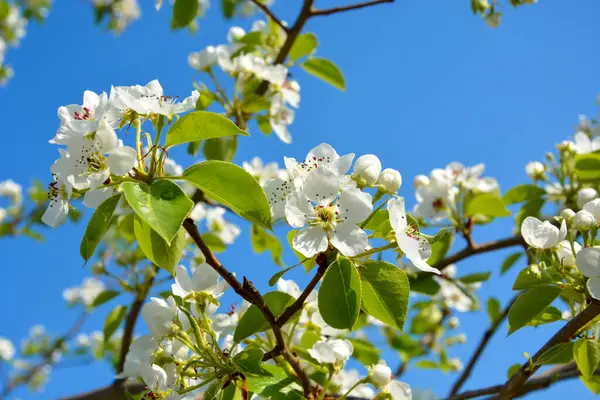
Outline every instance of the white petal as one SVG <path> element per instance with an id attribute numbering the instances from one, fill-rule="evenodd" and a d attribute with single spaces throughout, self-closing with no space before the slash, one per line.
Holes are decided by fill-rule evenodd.
<path id="1" fill-rule="evenodd" d="M 124 175 L 130 171 L 134 167 L 136 163 L 136 150 L 131 147 L 126 146 L 122 147 L 118 147 L 109 152 L 107 163 L 110 169 L 110 172 L 116 175 Z"/>
<path id="2" fill-rule="evenodd" d="M 355 155 L 354 152 L 343 156 L 331 163 L 330 168 L 334 172 L 339 175 L 344 175 L 350 168 Z"/>
<path id="3" fill-rule="evenodd" d="M 368 245 L 368 238 L 366 232 L 357 226 L 351 223 L 342 223 L 337 226 L 331 238 L 331 244 L 339 250 L 343 255 L 351 257 L 359 254 L 365 251 Z"/>
<path id="4" fill-rule="evenodd" d="M 289 145 L 292 141 L 292 137 L 287 127 L 287 124 L 280 122 L 278 122 L 271 118 L 270 122 L 273 130 L 279 139 L 283 142 Z"/>
<path id="5" fill-rule="evenodd" d="M 209 289 L 214 288 L 217 284 L 219 280 L 219 274 L 209 265 L 204 263 L 197 266 L 195 270 L 191 279 L 192 281 L 193 289 L 200 292 Z"/>
<path id="6" fill-rule="evenodd" d="M 596 248 L 584 248 L 577 253 L 576 258 L 576 265 L 579 270 L 584 276 L 589 277 L 595 277 L 600 276 L 600 249 Z"/>
<path id="7" fill-rule="evenodd" d="M 44 213 L 41 219 L 45 224 L 53 228 L 58 226 L 62 224 L 66 218 L 68 214 L 69 210 L 69 206 L 67 201 L 63 200 L 57 200 L 55 201 L 51 201 L 48 207 Z"/>
<path id="8" fill-rule="evenodd" d="M 147 83 L 145 87 L 150 90 L 151 93 L 159 97 L 163 96 L 163 89 L 158 80 L 154 79 L 156 80 L 150 81 L 152 82 Z"/>
<path id="9" fill-rule="evenodd" d="M 109 187 L 105 188 L 96 189 L 88 191 L 84 196 L 83 203 L 86 207 L 93 209 L 96 208 L 106 200 L 112 196 L 114 191 L 113 187 Z"/>
<path id="10" fill-rule="evenodd" d="M 421 237 L 417 238 L 411 237 L 405 234 L 400 232 L 396 232 L 396 237 L 398 244 L 400 248 L 405 254 L 407 258 L 412 262 L 414 266 L 421 270 L 426 272 L 430 272 L 440 274 L 440 271 L 436 269 L 429 266 L 423 259 L 420 252 L 424 246 L 423 240 L 427 240 Z"/>
<path id="11" fill-rule="evenodd" d="M 387 202 L 387 208 L 389 213 L 390 223 L 393 229 L 397 232 L 404 232 L 408 224 L 407 223 L 404 198 L 402 197 L 394 197 Z"/>
<path id="12" fill-rule="evenodd" d="M 119 141 L 116 133 L 113 128 L 108 125 L 105 121 L 101 121 L 98 129 L 95 136 L 95 140 L 98 147 L 101 153 L 106 153 L 118 146 Z"/>
<path id="13" fill-rule="evenodd" d="M 565 240 L 567 233 L 568 233 L 566 223 L 564 219 L 563 219 L 561 223 L 561 224 L 558 236 L 557 243 L 562 241 Z"/>
<path id="14" fill-rule="evenodd" d="M 279 179 L 271 179 L 265 183 L 264 188 L 263 188 L 267 196 L 270 205 L 273 222 L 285 216 L 286 197 L 290 194 L 292 187 L 292 182 Z"/>
<path id="15" fill-rule="evenodd" d="M 403 382 L 395 381 L 391 381 L 386 388 L 388 392 L 392 395 L 393 400 L 412 400 L 412 391 L 409 385 Z"/>
<path id="16" fill-rule="evenodd" d="M 294 192 L 288 196 L 285 205 L 285 213 L 286 219 L 291 226 L 298 228 L 304 227 L 308 223 L 308 219 L 315 216 L 314 207 L 306 196 L 300 192 Z"/>
<path id="17" fill-rule="evenodd" d="M 311 200 L 319 205 L 326 206 L 330 204 L 335 199 L 338 194 L 341 182 L 343 178 L 326 168 L 317 168 L 307 175 L 303 185 L 303 193 Z"/>
<path id="18" fill-rule="evenodd" d="M 340 195 L 337 203 L 340 210 L 340 217 L 345 219 L 346 222 L 353 222 L 357 223 L 364 220 L 369 216 L 373 209 L 371 194 L 363 192 L 359 189 L 355 188 L 356 189 L 350 189 L 345 191 Z"/>
<path id="19" fill-rule="evenodd" d="M 525 241 L 532 247 L 544 249 L 550 248 L 554 246 L 565 238 L 559 239 L 563 234 L 566 236 L 566 225 L 564 231 L 561 223 L 561 232 L 548 221 L 543 222 L 534 217 L 527 217 L 523 222 L 521 226 L 521 233 Z"/>
<path id="20" fill-rule="evenodd" d="M 328 164 L 335 161 L 335 160 L 339 159 L 339 155 L 333 148 L 333 147 L 326 143 L 322 143 L 310 150 L 307 156 L 306 161 L 320 161 L 324 163 Z"/>
<path id="21" fill-rule="evenodd" d="M 311 257 L 323 251 L 327 250 L 328 244 L 326 233 L 321 225 L 311 226 L 298 232 L 294 238 L 293 243 L 294 248 L 306 257 Z"/>
<path id="22" fill-rule="evenodd" d="M 192 292 L 192 287 L 191 280 L 185 267 L 181 265 L 177 265 L 175 272 L 175 284 L 172 284 L 172 292 L 177 296 L 184 298 L 191 290 Z"/>
<path id="23" fill-rule="evenodd" d="M 600 277 L 593 277 L 588 280 L 588 281 L 586 285 L 588 290 L 593 298 L 597 300 L 600 300 Z"/>

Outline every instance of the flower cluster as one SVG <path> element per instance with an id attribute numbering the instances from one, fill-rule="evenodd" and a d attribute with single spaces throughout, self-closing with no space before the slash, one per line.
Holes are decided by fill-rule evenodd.
<path id="1" fill-rule="evenodd" d="M 63 297 L 69 305 L 82 304 L 90 307 L 99 295 L 106 290 L 106 285 L 99 279 L 92 277 L 85 277 L 80 287 L 79 286 L 68 288 L 63 291 Z"/>
<path id="2" fill-rule="evenodd" d="M 25 29 L 27 24 L 27 20 L 22 14 L 21 8 L 13 3 L 4 0 L 0 2 L 0 86 L 5 85 L 7 81 L 11 78 L 14 72 L 11 67 L 4 64 L 5 53 L 8 47 L 17 47 L 22 39 L 25 35 Z"/>
<path id="3" fill-rule="evenodd" d="M 0 225 L 10 216 L 15 216 L 20 212 L 23 200 L 22 195 L 22 186 L 13 181 L 9 179 L 10 180 L 0 181 L 0 198 L 6 198 L 8 201 L 8 205 L 0 207 Z"/>

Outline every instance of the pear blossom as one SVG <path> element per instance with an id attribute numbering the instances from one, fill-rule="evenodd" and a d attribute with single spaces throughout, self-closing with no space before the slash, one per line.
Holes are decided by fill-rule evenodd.
<path id="1" fill-rule="evenodd" d="M 539 180 L 544 178 L 545 170 L 545 165 L 540 162 L 536 161 L 532 161 L 527 164 L 525 168 L 526 172 L 527 175 L 533 180 Z"/>
<path id="2" fill-rule="evenodd" d="M 579 251 L 576 257 L 576 265 L 582 275 L 589 278 L 587 282 L 586 286 L 592 297 L 596 299 L 600 299 L 600 248 L 590 247 L 592 248 L 585 248 Z"/>
<path id="3" fill-rule="evenodd" d="M 556 247 L 559 243 L 565 239 L 567 234 L 567 227 L 564 219 L 562 220 L 560 229 L 554 226 L 548 221 L 543 222 L 532 216 L 525 218 L 521 226 L 521 234 L 526 242 L 526 243 L 535 248 L 540 249 L 548 249 Z"/>
<path id="4" fill-rule="evenodd" d="M 311 171 L 325 167 L 337 175 L 341 176 L 347 173 L 351 165 L 354 158 L 353 152 L 340 157 L 333 147 L 326 143 L 322 143 L 310 150 L 306 157 L 303 161 L 298 161 L 294 158 L 284 158 L 287 171 L 290 176 L 294 181 L 296 187 L 300 188 L 303 181 Z"/>
<path id="5" fill-rule="evenodd" d="M 412 400 L 412 391 L 409 385 L 403 382 L 394 380 L 387 385 L 384 390 L 391 395 L 393 400 Z"/>
<path id="6" fill-rule="evenodd" d="M 369 375 L 372 382 L 374 386 L 378 388 L 382 388 L 386 386 L 390 383 L 392 375 L 391 369 L 384 360 L 380 360 L 378 363 L 370 367 Z"/>
<path id="7" fill-rule="evenodd" d="M 192 302 L 196 301 L 192 295 L 195 293 L 204 293 L 218 299 L 227 288 L 227 284 L 224 280 L 220 280 L 220 275 L 211 267 L 208 264 L 204 263 L 195 267 L 191 276 L 188 273 L 185 267 L 181 265 L 177 265 L 175 272 L 175 283 L 171 286 L 173 294 L 187 301 Z"/>
<path id="8" fill-rule="evenodd" d="M 156 351 L 158 343 L 157 339 L 151 335 L 145 335 L 135 339 L 132 343 L 126 356 L 123 372 L 119 377 L 128 377 L 135 378 L 141 376 L 142 366 L 150 366 L 154 358 L 154 352 Z"/>
<path id="9" fill-rule="evenodd" d="M 583 208 L 585 204 L 586 204 L 595 199 L 598 197 L 598 193 L 595 189 L 591 188 L 583 188 L 578 191 L 577 196 L 577 204 L 579 208 Z"/>
<path id="10" fill-rule="evenodd" d="M 156 337 L 161 337 L 171 332 L 176 321 L 178 308 L 173 297 L 169 297 L 166 302 L 164 299 L 152 297 L 149 302 L 144 305 L 142 309 L 142 316 L 152 335 Z"/>
<path id="11" fill-rule="evenodd" d="M 413 183 L 413 187 L 416 189 L 427 186 L 430 184 L 430 181 L 428 177 L 424 175 L 418 175 L 414 178 Z"/>
<path id="12" fill-rule="evenodd" d="M 6 180 L 0 182 L 0 197 L 8 197 L 12 199 L 14 207 L 20 205 L 22 198 L 22 186 L 14 181 L 10 179 Z"/>
<path id="13" fill-rule="evenodd" d="M 447 307 L 454 309 L 460 312 L 468 312 L 473 308 L 474 304 L 472 299 L 468 296 L 458 287 L 453 283 L 446 280 L 439 280 L 440 288 L 440 295 Z"/>
<path id="14" fill-rule="evenodd" d="M 198 222 L 204 219 L 205 219 L 207 211 L 206 206 L 202 203 L 196 203 L 194 207 L 188 216 L 196 222 Z"/>
<path id="15" fill-rule="evenodd" d="M 582 231 L 586 231 L 590 229 L 596 225 L 596 221 L 593 215 L 587 210 L 584 209 L 577 212 L 573 218 L 572 226 L 574 230 L 575 229 Z"/>
<path id="16" fill-rule="evenodd" d="M 571 247 L 571 243 L 567 240 L 562 240 L 556 248 L 556 252 L 561 263 L 566 266 L 575 266 L 576 264 L 575 258 L 577 254 L 581 249 L 581 245 L 577 242 L 573 242 L 573 247 Z"/>
<path id="17" fill-rule="evenodd" d="M 434 221 L 438 221 L 447 217 L 450 210 L 454 207 L 455 197 L 458 191 L 445 171 L 440 169 L 434 169 L 431 173 L 427 184 L 417 188 L 416 193 L 417 203 L 413 212 L 417 216 Z"/>
<path id="18" fill-rule="evenodd" d="M 431 245 L 416 229 L 408 224 L 405 208 L 404 198 L 400 197 L 394 197 L 388 201 L 387 206 L 390 218 L 390 222 L 394 230 L 397 243 L 399 247 L 405 254 L 408 260 L 410 260 L 415 267 L 422 271 L 440 274 L 440 271 L 428 265 L 426 261 L 431 255 Z"/>
<path id="19" fill-rule="evenodd" d="M 566 223 L 569 224 L 571 220 L 575 215 L 576 213 L 572 209 L 566 208 L 561 211 L 559 215 L 568 222 Z"/>
<path id="20" fill-rule="evenodd" d="M 300 92 L 301 88 L 298 82 L 290 79 L 286 79 L 284 83 L 279 87 L 274 84 L 275 89 L 279 91 L 283 98 L 284 102 L 294 108 L 298 108 L 300 101 Z"/>
<path id="21" fill-rule="evenodd" d="M 361 380 L 361 374 L 355 369 L 350 370 L 341 370 L 332 377 L 332 382 L 335 386 L 339 386 L 339 392 L 344 394 L 348 392 L 357 381 Z M 353 389 L 349 394 L 350 395 L 358 398 L 371 399 L 375 397 L 375 392 L 369 384 L 360 384 Z"/>
<path id="22" fill-rule="evenodd" d="M 217 63 L 219 59 L 227 50 L 222 46 L 207 46 L 206 48 L 198 52 L 193 52 L 189 54 L 188 58 L 188 62 L 189 66 L 199 71 L 204 70 L 208 68 Z"/>
<path id="23" fill-rule="evenodd" d="M 598 223 L 600 220 L 600 198 L 596 198 L 584 204 L 583 209 L 591 214 L 595 219 Z"/>
<path id="24" fill-rule="evenodd" d="M 366 219 L 372 210 L 371 195 L 356 189 L 347 190 L 340 194 L 341 177 L 327 168 L 317 168 L 309 173 L 303 183 L 302 191 L 292 193 L 287 200 L 285 208 L 286 219 L 291 226 L 298 228 L 307 227 L 299 231 L 293 241 L 293 247 L 308 258 L 318 253 L 325 251 L 330 243 L 346 256 L 353 256 L 365 251 L 368 244 L 367 234 L 357 224 Z"/>
<path id="25" fill-rule="evenodd" d="M 168 390 L 168 385 L 169 377 L 166 371 L 161 367 L 155 364 L 149 365 L 143 364 L 140 368 L 140 374 L 142 379 L 151 390 L 156 391 L 160 391 L 162 392 Z"/>
<path id="26" fill-rule="evenodd" d="M 575 134 L 574 139 L 574 149 L 577 154 L 585 154 L 593 152 L 600 149 L 600 137 L 595 137 L 592 139 L 584 132 L 580 131 Z"/>
<path id="27" fill-rule="evenodd" d="M 239 235 L 240 233 L 240 228 L 236 225 L 225 220 L 223 217 L 226 211 L 223 207 L 215 207 L 207 208 L 205 217 L 208 225 L 208 229 L 218 237 L 226 244 L 232 244 Z"/>
<path id="28" fill-rule="evenodd" d="M 70 304 L 72 304 L 80 302 L 85 305 L 88 306 L 92 305 L 94 301 L 100 294 L 106 290 L 106 285 L 99 279 L 92 277 L 85 277 L 81 286 L 74 287 L 65 289 L 63 292 L 63 298 Z"/>
<path id="29" fill-rule="evenodd" d="M 387 168 L 382 171 L 377 180 L 377 185 L 385 192 L 389 194 L 395 194 L 399 189 L 402 183 L 402 178 L 399 171 L 389 168 Z"/>
<path id="30" fill-rule="evenodd" d="M 350 341 L 343 339 L 330 339 L 326 340 L 321 340 L 315 343 L 312 348 L 308 350 L 309 354 L 320 363 L 337 364 L 344 364 L 349 359 L 353 352 L 353 346 Z"/>
<path id="31" fill-rule="evenodd" d="M 3 361 L 8 361 L 12 360 L 15 354 L 15 349 L 13 343 L 8 339 L 0 336 L 0 361 L 5 360 Z"/>
<path id="32" fill-rule="evenodd" d="M 283 180 L 287 178 L 287 174 L 285 170 L 280 169 L 276 162 L 272 162 L 264 164 L 260 157 L 254 157 L 250 162 L 244 161 L 241 166 L 256 179 L 262 186 L 268 181 L 272 179 L 281 179 Z"/>
<path id="33" fill-rule="evenodd" d="M 72 186 L 70 183 L 61 181 L 55 179 L 49 186 L 48 194 L 49 204 L 41 219 L 43 223 L 53 228 L 62 224 L 66 218 L 69 212 L 69 205 L 68 201 L 72 195 Z"/>
<path id="34" fill-rule="evenodd" d="M 183 113 L 194 109 L 199 92 L 194 90 L 190 96 L 186 98 L 181 102 L 177 102 L 176 98 L 164 95 L 163 89 L 158 80 L 154 80 L 143 86 L 137 85 L 128 87 L 122 86 L 112 87 L 110 97 L 116 107 L 122 110 L 132 110 L 141 115 L 147 115 L 158 114 L 168 116 L 175 114 Z"/>
<path id="35" fill-rule="evenodd" d="M 269 114 L 269 119 L 271 127 L 280 140 L 286 144 L 290 144 L 292 140 L 291 135 L 287 127 L 293 123 L 295 114 L 294 110 L 285 105 L 282 95 L 276 94 L 272 99 Z"/>

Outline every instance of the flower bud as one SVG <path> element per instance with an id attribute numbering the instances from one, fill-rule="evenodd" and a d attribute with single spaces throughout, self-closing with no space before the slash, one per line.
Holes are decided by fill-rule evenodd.
<path id="1" fill-rule="evenodd" d="M 369 373 L 369 377 L 374 386 L 378 388 L 382 388 L 386 386 L 390 382 L 391 378 L 392 372 L 390 368 L 384 360 L 380 360 L 378 364 L 371 366 Z"/>
<path id="2" fill-rule="evenodd" d="M 418 175 L 414 178 L 413 185 L 415 189 L 417 189 L 421 187 L 424 187 L 430 184 L 430 181 L 428 177 L 424 175 Z"/>
<path id="3" fill-rule="evenodd" d="M 100 261 L 95 263 L 91 266 L 91 270 L 94 275 L 99 275 L 104 274 L 105 270 L 104 263 Z"/>
<path id="4" fill-rule="evenodd" d="M 576 214 L 572 209 L 566 208 L 560 212 L 560 217 L 564 218 L 567 222 L 571 222 L 570 221 L 575 215 Z"/>
<path id="5" fill-rule="evenodd" d="M 575 146 L 573 142 L 571 141 L 566 140 L 557 145 L 557 149 L 560 151 L 567 152 L 574 152 L 575 150 Z"/>
<path id="6" fill-rule="evenodd" d="M 373 186 L 377 181 L 382 169 L 381 163 L 377 156 L 371 154 L 367 154 L 358 158 L 355 163 L 354 168 L 354 172 L 351 176 L 355 179 L 358 180 L 359 184 L 363 184 L 367 186 Z"/>
<path id="7" fill-rule="evenodd" d="M 234 43 L 236 42 L 246 35 L 246 31 L 242 28 L 240 27 L 234 26 L 229 29 L 227 36 L 227 39 L 229 43 Z"/>
<path id="8" fill-rule="evenodd" d="M 600 199 L 597 198 L 587 203 L 583 206 L 583 209 L 591 213 L 594 217 L 596 221 L 600 221 Z"/>
<path id="9" fill-rule="evenodd" d="M 585 210 L 579 210 L 573 218 L 573 222 L 572 227 L 577 230 L 586 231 L 590 229 L 595 226 L 596 222 L 594 216 L 589 212 Z"/>
<path id="10" fill-rule="evenodd" d="M 396 193 L 400 187 L 402 183 L 402 178 L 399 171 L 393 169 L 387 168 L 382 171 L 378 178 L 376 183 L 386 192 L 390 194 Z"/>
<path id="11" fill-rule="evenodd" d="M 545 167 L 542 163 L 537 161 L 533 161 L 528 163 L 525 168 L 527 174 L 531 179 L 535 180 L 539 180 L 544 178 L 545 171 Z"/>
<path id="12" fill-rule="evenodd" d="M 595 189 L 591 188 L 582 188 L 577 194 L 577 204 L 579 208 L 583 208 L 585 204 L 595 199 L 598 195 L 597 191 Z"/>
<path id="13" fill-rule="evenodd" d="M 454 316 L 452 317 L 450 317 L 448 321 L 448 326 L 453 329 L 455 329 L 459 327 L 460 326 L 460 322 L 458 318 Z"/>
<path id="14" fill-rule="evenodd" d="M 463 365 L 460 359 L 456 358 L 453 358 L 448 360 L 448 364 L 451 370 L 454 371 L 459 371 L 463 369 Z"/>
<path id="15" fill-rule="evenodd" d="M 467 338 L 466 334 L 462 333 L 458 335 L 457 334 L 456 339 L 457 343 L 463 344 L 467 342 Z"/>

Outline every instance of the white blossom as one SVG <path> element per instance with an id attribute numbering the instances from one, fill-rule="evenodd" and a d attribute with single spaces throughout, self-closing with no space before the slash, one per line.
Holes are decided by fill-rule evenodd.
<path id="1" fill-rule="evenodd" d="M 205 216 L 209 230 L 219 238 L 226 244 L 233 244 L 240 233 L 240 228 L 236 225 L 227 221 L 223 218 L 226 211 L 224 208 L 218 206 L 207 208 Z"/>
<path id="2" fill-rule="evenodd" d="M 586 231 L 590 229 L 596 225 L 596 221 L 593 215 L 587 210 L 584 209 L 577 212 L 573 218 L 572 227 L 575 229 L 582 231 Z"/>
<path id="3" fill-rule="evenodd" d="M 111 91 L 110 98 L 119 109 L 124 110 L 132 110 L 141 115 L 147 115 L 158 114 L 168 116 L 189 111 L 195 108 L 196 101 L 199 95 L 198 91 L 194 90 L 190 96 L 186 98 L 181 102 L 176 102 L 177 98 L 164 95 L 163 89 L 158 80 L 154 80 L 143 86 L 137 85 L 128 87 L 122 86 L 112 87 Z"/>
<path id="4" fill-rule="evenodd" d="M 256 179 L 262 186 L 268 181 L 274 179 L 279 179 L 283 180 L 287 178 L 287 172 L 279 168 L 278 164 L 276 162 L 272 162 L 265 164 L 263 162 L 259 157 L 255 157 L 249 162 L 244 161 L 241 166 Z"/>
<path id="5" fill-rule="evenodd" d="M 15 349 L 13 343 L 8 339 L 0 336 L 0 361 L 5 360 L 3 361 L 8 361 L 12 360 L 15 354 Z"/>
<path id="6" fill-rule="evenodd" d="M 377 185 L 385 192 L 389 194 L 395 194 L 399 189 L 402 183 L 402 178 L 400 172 L 394 169 L 387 168 L 382 171 L 377 180 Z"/>
<path id="7" fill-rule="evenodd" d="M 81 286 L 74 287 L 65 289 L 63 292 L 63 297 L 67 302 L 71 304 L 79 302 L 87 306 L 92 305 L 96 298 L 106 289 L 106 285 L 99 279 L 92 277 L 85 277 Z"/>
<path id="8" fill-rule="evenodd" d="M 532 161 L 527 164 L 525 168 L 527 176 L 533 180 L 538 180 L 543 179 L 545 172 L 545 167 L 543 163 L 536 161 Z"/>
<path id="9" fill-rule="evenodd" d="M 593 152 L 600 149 L 600 137 L 595 137 L 592 139 L 584 132 L 580 131 L 575 134 L 574 139 L 574 149 L 577 154 L 585 154 Z"/>
<path id="10" fill-rule="evenodd" d="M 577 204 L 579 208 L 583 208 L 585 204 L 589 203 L 590 202 L 598 197 L 598 193 L 595 189 L 591 188 L 583 188 L 578 191 L 577 196 Z"/>
<path id="11" fill-rule="evenodd" d="M 600 249 L 593 247 L 591 248 L 585 248 L 579 251 L 576 257 L 576 265 L 582 275 L 589 278 L 586 286 L 592 297 L 600 301 Z"/>
<path id="12" fill-rule="evenodd" d="M 576 254 L 581 250 L 581 246 L 578 242 L 573 242 L 573 248 L 568 240 L 562 240 L 556 248 L 556 252 L 561 263 L 566 266 L 575 266 L 576 263 L 575 258 Z"/>
<path id="13" fill-rule="evenodd" d="M 211 267 L 207 263 L 203 263 L 195 267 L 191 276 L 188 273 L 185 267 L 181 265 L 177 265 L 175 272 L 175 283 L 171 286 L 173 294 L 191 302 L 196 302 L 192 295 L 195 293 L 204 293 L 218 299 L 228 287 L 225 281 L 220 279 L 220 275 Z"/>
<path id="14" fill-rule="evenodd" d="M 142 316 L 152 335 L 156 337 L 161 337 L 171 332 L 175 323 L 177 316 L 177 306 L 174 299 L 170 296 L 166 302 L 164 299 L 152 297 L 149 302 L 144 305 L 142 309 Z"/>
<path id="15" fill-rule="evenodd" d="M 392 375 L 391 369 L 384 360 L 380 360 L 377 364 L 371 366 L 369 374 L 372 382 L 374 386 L 378 388 L 382 388 L 386 386 L 390 383 Z"/>
<path id="16" fill-rule="evenodd" d="M 326 340 L 321 340 L 315 343 L 312 348 L 308 350 L 309 354 L 320 363 L 337 364 L 344 364 L 349 359 L 353 352 L 353 346 L 350 341 L 343 339 L 330 339 Z"/>
<path id="17" fill-rule="evenodd" d="M 373 186 L 377 181 L 382 170 L 382 166 L 380 161 L 378 157 L 372 154 L 367 154 L 359 157 L 355 162 L 352 177 L 357 180 L 363 185 L 369 186 Z"/>
<path id="18" fill-rule="evenodd" d="M 560 229 L 554 226 L 548 221 L 543 222 L 534 217 L 526 217 L 521 226 L 521 233 L 526 243 L 535 248 L 540 249 L 548 249 L 556 247 L 558 243 L 564 240 L 567 234 L 567 228 L 564 219 L 562 220 Z"/>

